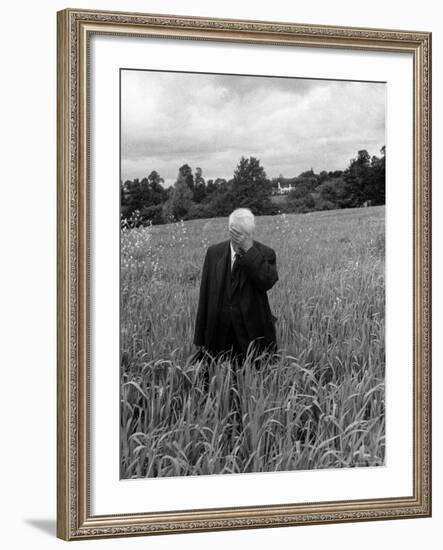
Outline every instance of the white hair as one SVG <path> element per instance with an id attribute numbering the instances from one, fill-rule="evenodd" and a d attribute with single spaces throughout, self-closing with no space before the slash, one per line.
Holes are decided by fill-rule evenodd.
<path id="1" fill-rule="evenodd" d="M 250 209 L 246 208 L 238 208 L 233 211 L 229 216 L 229 223 L 228 221 L 229 228 L 234 224 L 240 226 L 247 234 L 252 234 L 255 228 L 255 219 L 254 215 Z"/>

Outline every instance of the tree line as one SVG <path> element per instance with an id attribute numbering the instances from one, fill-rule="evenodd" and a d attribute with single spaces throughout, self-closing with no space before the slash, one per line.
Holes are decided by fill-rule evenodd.
<path id="1" fill-rule="evenodd" d="M 248 207 L 257 215 L 271 215 L 283 213 L 302 213 L 319 210 L 360 207 L 370 205 L 380 205 L 385 203 L 385 160 L 386 150 L 384 145 L 380 151 L 380 156 L 370 156 L 366 150 L 360 150 L 355 158 L 351 159 L 346 170 L 324 171 L 317 174 L 311 169 L 291 178 L 281 176 L 269 179 L 259 160 L 252 156 L 248 158 L 242 156 L 231 179 L 218 178 L 205 180 L 202 170 L 199 166 L 194 170 L 186 163 L 179 168 L 177 179 L 172 187 L 165 188 L 163 179 L 157 171 L 153 170 L 146 178 L 129 180 L 120 183 L 122 226 L 130 227 L 142 225 L 171 223 L 175 221 L 226 216 L 235 208 Z M 278 186 L 292 188 L 286 195 L 277 195 Z"/>

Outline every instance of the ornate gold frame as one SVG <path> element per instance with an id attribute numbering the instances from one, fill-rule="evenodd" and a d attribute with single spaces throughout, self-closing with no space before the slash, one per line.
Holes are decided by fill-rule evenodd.
<path id="1" fill-rule="evenodd" d="M 159 534 L 402 518 L 431 516 L 431 187 L 431 33 L 410 31 L 306 25 L 281 22 L 224 19 L 156 14 L 124 13 L 69 9 L 58 13 L 58 166 L 57 170 L 58 216 L 58 274 L 57 463 L 57 536 L 66 540 L 121 536 Z M 87 96 L 86 82 L 88 36 L 99 33 L 272 44 L 283 44 L 403 52 L 412 53 L 414 61 L 414 209 L 413 263 L 414 291 L 413 300 L 414 322 L 413 338 L 414 354 L 414 404 L 413 493 L 412 497 L 302 504 L 292 504 L 167 512 L 95 516 L 90 514 L 88 472 L 88 329 L 88 239 Z"/>

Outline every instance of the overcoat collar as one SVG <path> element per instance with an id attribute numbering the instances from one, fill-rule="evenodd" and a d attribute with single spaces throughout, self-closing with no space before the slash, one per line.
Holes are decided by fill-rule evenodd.
<path id="1" fill-rule="evenodd" d="M 217 262 L 216 267 L 216 273 L 218 286 L 219 288 L 222 286 L 226 269 L 227 263 L 230 258 L 230 241 L 228 240 L 223 243 L 222 252 Z"/>

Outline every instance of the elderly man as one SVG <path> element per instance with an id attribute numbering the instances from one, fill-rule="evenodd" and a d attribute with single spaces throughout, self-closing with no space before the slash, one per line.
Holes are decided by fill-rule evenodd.
<path id="1" fill-rule="evenodd" d="M 230 239 L 209 247 L 206 254 L 202 274 L 198 307 L 195 325 L 194 344 L 214 355 L 224 352 L 232 352 L 239 358 L 244 359 L 251 341 L 255 351 L 274 351 L 276 346 L 275 318 L 271 312 L 266 291 L 272 288 L 278 279 L 275 253 L 273 249 L 253 239 L 255 226 L 254 214 L 247 208 L 238 208 L 230 214 L 228 224 Z"/>

